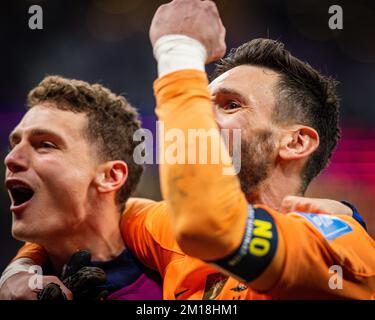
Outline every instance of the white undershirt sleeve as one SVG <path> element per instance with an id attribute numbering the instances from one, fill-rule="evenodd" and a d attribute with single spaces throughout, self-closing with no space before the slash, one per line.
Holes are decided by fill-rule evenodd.
<path id="1" fill-rule="evenodd" d="M 32 259 L 28 258 L 19 258 L 8 265 L 2 274 L 0 280 L 0 288 L 1 288 L 5 281 L 9 279 L 12 276 L 20 272 L 29 272 L 29 268 L 35 264 Z"/>
<path id="2" fill-rule="evenodd" d="M 206 47 L 197 40 L 188 36 L 175 34 L 177 35 L 169 35 L 163 36 L 157 40 L 154 46 L 154 56 L 158 63 L 158 76 L 161 77 L 167 74 L 178 70 L 189 69 L 193 69 L 205 71 L 205 63 L 207 56 Z"/>

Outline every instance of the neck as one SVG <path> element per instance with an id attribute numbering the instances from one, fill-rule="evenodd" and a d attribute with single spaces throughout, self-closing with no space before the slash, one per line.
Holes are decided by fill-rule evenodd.
<path id="1" fill-rule="evenodd" d="M 112 259 L 119 255 L 124 250 L 125 246 L 121 234 L 119 224 L 121 216 L 116 207 L 110 210 L 104 210 L 105 205 L 97 208 L 89 213 L 84 215 L 88 218 L 77 226 L 65 232 L 61 236 L 53 237 L 52 242 L 46 241 L 43 245 L 47 252 L 54 270 L 57 274 L 61 273 L 63 265 L 68 262 L 71 256 L 79 250 L 84 249 L 90 252 L 92 257 L 92 261 L 107 261 Z"/>
<path id="2" fill-rule="evenodd" d="M 267 205 L 271 208 L 279 211 L 281 207 L 282 200 L 289 195 L 302 196 L 300 189 L 300 171 L 293 168 L 283 168 L 277 167 L 271 174 L 260 186 L 255 196 L 247 196 L 254 204 L 254 202 Z"/>

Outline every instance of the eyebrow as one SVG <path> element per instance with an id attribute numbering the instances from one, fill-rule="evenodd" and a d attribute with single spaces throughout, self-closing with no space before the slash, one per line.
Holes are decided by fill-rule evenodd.
<path id="1" fill-rule="evenodd" d="M 40 136 L 51 136 L 57 138 L 61 143 L 65 144 L 65 142 L 63 138 L 60 135 L 53 131 L 48 129 L 34 128 L 29 131 L 29 136 L 37 137 Z M 21 134 L 17 131 L 13 131 L 9 136 L 9 142 L 11 143 L 20 138 Z"/>
<path id="2" fill-rule="evenodd" d="M 237 90 L 232 88 L 227 88 L 223 87 L 218 89 L 213 93 L 213 95 L 222 94 L 232 95 L 236 97 L 243 103 L 246 105 L 250 105 L 250 100 L 245 96 Z"/>

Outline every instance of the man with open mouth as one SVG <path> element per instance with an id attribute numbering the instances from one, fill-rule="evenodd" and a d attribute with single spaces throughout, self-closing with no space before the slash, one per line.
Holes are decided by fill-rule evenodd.
<path id="1" fill-rule="evenodd" d="M 265 56 L 264 63 L 274 63 L 273 51 L 280 50 L 284 58 L 295 63 L 291 68 L 302 82 L 309 80 L 326 94 L 329 81 L 284 50 L 279 43 L 266 39 L 256 40 L 239 48 L 238 53 L 249 51 L 248 55 L 240 56 L 239 65 L 229 56 L 221 76 L 214 80 L 208 92 L 204 64 L 222 55 L 223 28 L 214 4 L 210 1 L 179 0 L 163 6 L 156 12 L 150 33 L 159 69 L 159 78 L 155 83 L 158 116 L 169 126 L 185 130 L 195 127 L 214 130 L 218 136 L 218 127 L 242 125 L 246 128 L 248 162 L 239 176 L 222 176 L 222 163 L 214 165 L 166 164 L 161 165 L 162 187 L 166 202 L 128 201 L 125 216 L 121 221 L 121 232 L 127 244 L 144 264 L 158 271 L 164 278 L 163 295 L 165 299 L 265 299 L 298 297 L 307 298 L 368 298 L 373 293 L 374 283 L 371 274 L 374 264 L 371 254 L 374 244 L 360 224 L 351 217 L 332 217 L 297 213 L 283 215 L 275 210 L 281 208 L 283 196 L 287 195 L 286 185 L 295 195 L 300 194 L 301 172 L 307 159 L 318 148 L 319 135 L 314 128 L 297 122 L 292 129 L 288 127 L 281 133 L 279 123 L 270 121 L 275 102 L 273 94 L 283 68 L 277 71 L 262 65 L 242 65 L 243 58 Z M 118 228 L 120 222 L 118 205 L 124 204 L 131 190 L 127 190 L 118 201 L 115 191 L 137 179 L 130 176 L 133 172 L 128 158 L 117 158 L 113 154 L 121 144 L 127 145 L 129 140 L 106 133 L 98 139 L 100 144 L 104 139 L 112 157 L 95 147 L 95 143 L 83 143 L 80 128 L 88 128 L 80 114 L 65 116 L 67 106 L 58 100 L 59 110 L 50 115 L 51 105 L 35 106 L 40 126 L 53 123 L 53 127 L 64 134 L 49 134 L 47 139 L 34 139 L 47 133 L 33 129 L 35 113 L 29 113 L 11 136 L 12 151 L 7 157 L 8 178 L 18 175 L 30 188 L 20 181 L 12 195 L 16 208 L 29 199 L 31 192 L 19 189 L 33 189 L 34 195 L 16 215 L 13 232 L 16 236 L 44 245 L 54 267 L 57 271 L 73 251 L 85 245 L 99 259 L 108 259 L 123 249 Z M 323 112 L 329 106 L 333 112 L 331 134 L 323 162 L 310 173 L 305 186 L 327 163 L 338 137 L 336 110 L 337 100 L 333 90 L 331 100 L 315 105 Z M 345 289 L 337 292 L 328 287 L 329 263 L 345 264 Z M 127 127 L 129 117 L 120 117 L 116 111 L 117 101 L 104 109 L 105 125 Z M 42 263 L 46 256 L 40 247 L 31 244 L 18 255 Z M 51 243 L 63 240 L 63 257 L 59 259 Z M 29 219 L 30 227 L 28 231 L 22 216 L 31 211 L 38 220 Z M 283 183 L 267 185 L 271 170 Z M 42 237 L 33 232 L 39 227 L 55 231 Z M 90 139 L 98 133 L 98 128 L 89 124 Z M 298 94 L 301 86 L 289 88 L 290 82 L 286 81 L 285 86 Z M 89 102 L 73 100 L 74 105 L 84 107 Z M 99 239 L 93 239 L 91 232 L 101 230 Z M 268 127 L 271 122 L 272 134 L 257 129 Z M 107 231 L 100 224 L 108 225 L 107 219 L 114 219 Z M 74 233 L 79 231 L 86 239 L 78 240 Z M 105 254 L 99 256 L 97 248 L 102 248 Z M 278 168 L 273 167 L 277 154 Z M 261 205 L 253 205 L 257 200 Z"/>
<path id="2" fill-rule="evenodd" d="M 137 112 L 123 97 L 116 95 L 100 85 L 91 85 L 83 81 L 71 80 L 56 76 L 46 77 L 28 96 L 28 110 L 21 121 L 9 136 L 10 150 L 5 159 L 6 171 L 5 183 L 11 200 L 11 210 L 13 215 L 12 234 L 15 238 L 36 243 L 43 247 L 49 258 L 49 269 L 56 275 L 60 275 L 64 266 L 73 254 L 82 249 L 89 251 L 93 262 L 88 261 L 90 266 L 102 268 L 106 274 L 106 281 L 99 285 L 108 292 L 108 299 L 161 299 L 161 290 L 158 281 L 139 264 L 125 245 L 119 227 L 121 213 L 127 200 L 139 181 L 143 167 L 133 162 L 132 153 L 136 144 L 132 139 L 133 133 L 141 127 Z M 48 277 L 44 282 L 56 282 L 64 290 L 68 299 L 72 294 L 64 287 L 59 279 Z"/>

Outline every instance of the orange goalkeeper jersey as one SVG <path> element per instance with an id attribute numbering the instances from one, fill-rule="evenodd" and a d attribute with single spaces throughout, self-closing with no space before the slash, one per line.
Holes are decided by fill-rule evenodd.
<path id="1" fill-rule="evenodd" d="M 273 216 L 283 237 L 285 246 L 279 246 L 271 264 L 259 278 L 252 283 L 243 283 L 218 271 L 215 267 L 184 254 L 174 238 L 170 214 L 167 209 L 167 203 L 135 198 L 129 200 L 126 211 L 121 223 L 122 234 L 127 245 L 143 264 L 158 271 L 163 278 L 163 299 L 219 299 L 223 300 L 256 299 L 301 299 L 305 298 L 320 299 L 334 298 L 367 299 L 374 298 L 375 278 L 374 270 L 375 262 L 374 252 L 375 248 L 374 242 L 357 222 L 350 217 L 340 215 L 339 219 L 347 223 L 352 230 L 332 240 L 328 240 L 304 217 L 296 213 L 284 215 L 267 208 Z M 16 258 L 28 257 L 41 264 L 46 256 L 37 245 L 28 243 L 20 249 Z M 330 282 L 336 283 L 336 274 L 329 270 L 331 266 L 341 266 L 343 278 L 342 287 L 330 289 Z M 269 287 L 262 294 L 251 287 Z"/>
<path id="2" fill-rule="evenodd" d="M 242 283 L 217 271 L 217 269 L 197 259 L 184 255 L 174 238 L 170 215 L 165 202 L 152 202 L 148 200 L 138 199 L 130 202 L 121 226 L 126 243 L 144 264 L 159 271 L 164 280 L 164 299 L 261 299 L 284 298 L 314 298 L 318 299 L 333 298 L 358 298 L 369 299 L 373 298 L 375 283 L 375 243 L 359 224 L 352 217 L 340 216 L 340 220 L 345 222 L 352 230 L 330 241 L 304 217 L 296 213 L 283 215 L 272 210 L 267 209 L 273 216 L 282 235 L 284 245 L 278 247 L 277 252 L 271 264 L 259 278 L 250 283 Z M 343 281 L 342 288 L 334 286 L 336 274 L 329 270 L 331 266 L 338 266 L 342 268 Z M 253 286 L 267 288 L 262 294 L 252 288 Z M 326 215 L 316 215 L 322 217 Z"/>
<path id="3" fill-rule="evenodd" d="M 292 213 L 284 215 L 264 206 L 249 205 L 241 191 L 236 175 L 222 175 L 223 164 L 175 164 L 161 163 L 161 187 L 166 202 L 155 202 L 148 200 L 132 200 L 128 202 L 126 211 L 121 223 L 121 229 L 126 244 L 143 264 L 158 271 L 164 279 L 163 286 L 163 299 L 271 299 L 306 298 L 326 299 L 333 298 L 366 299 L 374 298 L 375 288 L 375 243 L 362 227 L 352 217 Z M 167 75 L 156 81 L 155 90 L 158 105 L 157 112 L 160 120 L 164 120 L 165 130 L 177 128 L 185 133 L 190 129 L 213 129 L 215 135 L 219 135 L 212 113 L 212 105 L 207 86 L 208 82 L 205 73 L 193 70 L 182 70 Z M 229 277 L 215 267 L 183 253 L 174 236 L 177 223 L 183 223 L 205 235 L 207 239 L 224 239 L 222 243 L 228 244 L 224 252 L 212 256 L 218 258 L 224 258 L 241 244 L 242 238 L 246 238 L 247 217 L 250 212 L 260 213 L 272 219 L 273 230 L 267 228 L 268 221 L 255 219 L 250 244 L 246 249 L 255 256 L 261 256 L 267 250 L 268 243 L 277 233 L 277 243 L 273 246 L 272 259 L 247 282 L 238 280 L 239 276 Z M 25 256 L 33 258 L 37 263 L 43 261 L 34 254 L 42 249 L 35 249 L 35 245 L 29 245 L 21 249 L 17 257 Z M 191 252 L 208 252 L 213 245 L 193 241 L 186 246 Z M 251 263 L 245 265 L 249 271 L 254 267 Z M 192 148 L 189 143 L 185 143 L 184 149 Z M 171 141 L 164 140 L 165 146 L 171 145 Z"/>

